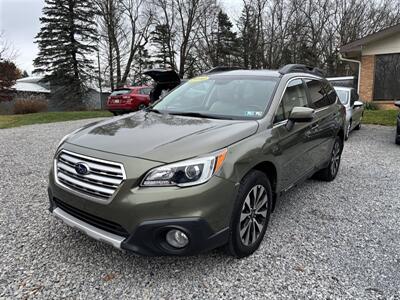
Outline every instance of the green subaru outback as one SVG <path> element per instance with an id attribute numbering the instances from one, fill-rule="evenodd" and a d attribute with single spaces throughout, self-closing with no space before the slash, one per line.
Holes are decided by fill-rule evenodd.
<path id="1" fill-rule="evenodd" d="M 270 215 L 280 195 L 311 176 L 327 181 L 333 180 L 338 173 L 343 146 L 345 111 L 334 90 L 317 69 L 311 69 L 301 65 L 288 65 L 277 71 L 259 70 L 239 70 L 208 74 L 188 81 L 145 110 L 91 124 L 63 138 L 56 152 L 49 182 L 50 212 L 67 224 L 82 231 L 91 237 L 140 255 L 190 255 L 222 246 L 234 257 L 243 257 L 252 254 L 259 246 L 266 231 Z"/>

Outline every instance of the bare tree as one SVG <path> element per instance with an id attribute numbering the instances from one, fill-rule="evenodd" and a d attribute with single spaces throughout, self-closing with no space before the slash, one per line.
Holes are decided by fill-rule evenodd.
<path id="1" fill-rule="evenodd" d="M 5 39 L 5 35 L 3 31 L 0 31 L 0 61 L 4 60 L 13 61 L 17 58 L 18 54 L 18 52 L 10 42 Z"/>
<path id="2" fill-rule="evenodd" d="M 150 5 L 147 4 L 145 0 L 95 0 L 99 9 L 100 31 L 104 38 L 103 47 L 103 54 L 106 58 L 108 66 L 104 69 L 108 71 L 110 84 L 112 88 L 121 86 L 127 83 L 130 74 L 133 61 L 139 50 L 146 46 L 149 40 L 150 31 L 153 23 L 153 13 Z"/>

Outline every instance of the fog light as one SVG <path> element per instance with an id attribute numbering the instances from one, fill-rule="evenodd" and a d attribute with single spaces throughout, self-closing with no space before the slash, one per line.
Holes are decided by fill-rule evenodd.
<path id="1" fill-rule="evenodd" d="M 166 235 L 166 240 L 168 243 L 170 245 L 176 248 L 183 248 L 187 246 L 189 242 L 188 236 L 183 232 L 179 230 L 175 229 L 171 229 Z"/>

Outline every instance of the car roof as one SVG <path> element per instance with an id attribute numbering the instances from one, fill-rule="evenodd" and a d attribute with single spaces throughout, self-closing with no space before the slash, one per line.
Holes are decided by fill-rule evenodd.
<path id="1" fill-rule="evenodd" d="M 129 86 L 119 87 L 114 90 L 115 91 L 121 90 L 125 90 L 129 89 L 131 90 L 145 88 L 151 88 L 151 86 L 147 86 L 143 85 L 141 86 Z"/>
<path id="2" fill-rule="evenodd" d="M 291 73 L 283 74 L 277 70 L 248 70 L 242 69 L 244 70 L 238 70 L 226 71 L 214 74 L 209 74 L 211 75 L 204 74 L 204 76 L 216 77 L 229 75 L 230 76 L 261 76 L 270 77 L 281 78 L 284 76 L 290 77 L 294 77 L 305 76 L 317 79 L 325 79 L 322 77 L 311 73 L 303 72 L 295 72 Z"/>
<path id="3" fill-rule="evenodd" d="M 281 77 L 281 74 L 276 70 L 233 70 L 231 71 L 226 71 L 218 73 L 207 75 L 208 74 L 204 74 L 211 77 L 217 77 L 226 75 L 235 76 L 257 76 L 276 77 Z"/>

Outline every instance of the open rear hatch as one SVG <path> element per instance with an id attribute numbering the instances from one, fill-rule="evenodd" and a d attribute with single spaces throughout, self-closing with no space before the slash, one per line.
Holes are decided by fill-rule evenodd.
<path id="1" fill-rule="evenodd" d="M 164 87 L 170 88 L 170 89 L 175 87 L 179 85 L 181 82 L 181 80 L 178 75 L 174 70 L 170 69 L 152 69 L 144 71 L 144 74 L 149 76 L 158 84 L 156 85 L 161 85 Z"/>
<path id="2" fill-rule="evenodd" d="M 169 91 L 181 84 L 181 80 L 178 75 L 174 70 L 170 69 L 151 69 L 144 72 L 142 72 L 146 75 L 150 76 L 156 83 L 153 89 L 150 94 L 150 101 L 153 102 L 159 100 L 164 90 L 165 91 Z"/>

